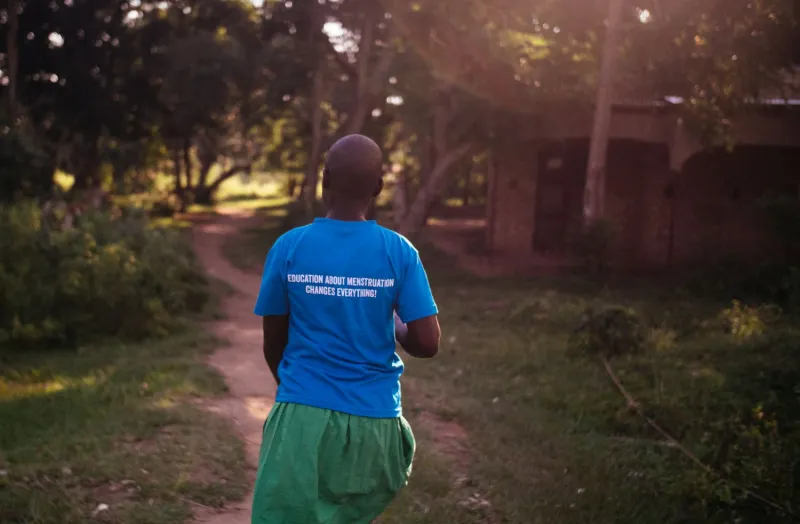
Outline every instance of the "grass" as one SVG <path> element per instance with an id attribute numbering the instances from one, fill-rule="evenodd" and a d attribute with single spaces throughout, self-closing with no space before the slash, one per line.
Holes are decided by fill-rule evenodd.
<path id="1" fill-rule="evenodd" d="M 719 312 L 731 304 L 701 299 L 674 287 L 668 289 L 645 281 L 599 282 L 583 278 L 478 280 L 457 270 L 454 261 L 423 245 L 422 254 L 439 304 L 444 335 L 440 355 L 430 362 L 406 358 L 405 411 L 418 434 L 419 452 L 411 482 L 380 522 L 467 524 L 485 522 L 576 524 L 586 522 L 658 524 L 713 522 L 789 522 L 789 518 L 749 499 L 737 499 L 738 491 L 716 482 L 661 439 L 625 402 L 596 358 L 582 357 L 573 353 L 570 338 L 587 306 L 623 305 L 637 311 L 647 334 L 649 351 L 616 359 L 612 362 L 624 386 L 642 403 L 646 411 L 704 461 L 724 471 L 727 478 L 789 508 L 800 503 L 797 487 L 800 398 L 798 391 L 800 332 L 790 317 L 767 324 L 765 333 L 748 339 L 735 338 L 719 319 Z M 438 437 L 423 421 L 426 413 L 462 426 L 469 437 L 469 455 L 455 458 L 437 453 Z M 226 254 L 241 267 L 255 267 L 248 261 L 261 260 L 276 232 L 269 222 L 245 233 L 235 249 L 233 238 Z M 489 508 L 466 504 L 476 492 L 490 502 Z M 778 417 L 780 432 L 764 422 Z M 467 481 L 455 481 L 466 471 Z"/>
<path id="2" fill-rule="evenodd" d="M 268 250 L 281 233 L 284 221 L 287 214 L 287 201 L 283 199 L 259 199 L 249 207 L 236 207 L 237 210 L 254 210 L 254 219 L 250 225 L 242 230 L 239 235 L 226 238 L 222 246 L 223 253 L 234 266 L 245 271 L 249 270 L 256 271 L 264 264 Z"/>
<path id="3" fill-rule="evenodd" d="M 172 524 L 185 521 L 198 506 L 218 507 L 231 500 L 241 499 L 248 489 L 243 446 L 225 420 L 200 408 L 203 399 L 223 394 L 227 389 L 221 376 L 201 360 L 218 345 L 216 339 L 187 320 L 187 330 L 166 339 L 135 344 L 111 342 L 70 351 L 4 353 L 0 361 L 0 465 L 0 522 L 19 524 L 65 524 L 93 522 L 128 524 Z M 204 316 L 216 319 L 222 314 L 213 302 Z M 227 293 L 225 284 L 212 280 L 212 288 L 219 294 Z"/>
<path id="4" fill-rule="evenodd" d="M 439 357 L 430 362 L 410 361 L 408 374 L 422 387 L 435 391 L 444 402 L 421 407 L 461 422 L 471 437 L 475 451 L 470 471 L 506 522 L 626 522 L 649 523 L 711 522 L 721 514 L 701 506 L 699 498 L 711 495 L 707 478 L 674 449 L 664 445 L 659 436 L 626 406 L 597 359 L 575 357 L 570 350 L 570 336 L 587 305 L 623 304 L 640 313 L 656 349 L 637 356 L 617 359 L 613 364 L 626 387 L 642 402 L 650 415 L 708 462 L 718 460 L 723 441 L 739 416 L 749 432 L 760 426 L 746 415 L 762 404 L 765 412 L 776 413 L 785 429 L 795 431 L 800 407 L 795 387 L 800 371 L 796 356 L 800 345 L 800 335 L 789 318 L 769 327 L 766 335 L 739 341 L 725 331 L 716 316 L 722 305 L 639 282 L 608 286 L 578 278 L 559 280 L 476 281 L 454 271 L 451 261 L 428 250 L 425 257 L 440 307 L 445 341 Z M 781 462 L 765 450 L 752 452 L 731 453 L 719 466 L 740 484 L 768 494 L 769 498 L 796 501 L 797 493 L 789 495 L 770 483 L 778 478 L 789 482 L 793 474 L 790 463 L 761 478 L 738 462 L 758 457 L 761 466 Z M 755 517 L 753 522 L 787 521 L 759 507 L 738 511 Z M 786 435 L 780 456 L 788 461 L 797 432 Z"/>

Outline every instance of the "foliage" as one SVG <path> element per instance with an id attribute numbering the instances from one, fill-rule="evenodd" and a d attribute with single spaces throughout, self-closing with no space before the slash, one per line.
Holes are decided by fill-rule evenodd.
<path id="1" fill-rule="evenodd" d="M 697 470 L 691 470 L 677 477 L 669 478 L 665 484 L 667 492 L 686 497 L 695 497 L 704 502 L 708 522 L 777 522 L 788 521 L 792 495 L 791 490 L 782 489 L 795 483 L 795 465 L 792 459 L 800 449 L 800 436 L 795 431 L 784 431 L 774 413 L 767 413 L 761 404 L 712 424 L 711 430 L 705 435 L 705 440 L 713 449 L 713 469 L 721 474 Z M 766 489 L 770 496 L 780 496 L 777 502 L 766 498 L 760 493 Z M 791 417 L 797 415 L 786 412 L 784 416 Z"/>
<path id="2" fill-rule="evenodd" d="M 53 171 L 49 156 L 37 146 L 34 140 L 19 127 L 12 128 L 4 118 L 0 117 L 0 202 L 7 202 L 20 196 L 34 197 L 46 194 L 53 188 Z"/>
<path id="3" fill-rule="evenodd" d="M 731 0 L 724 2 L 713 0 L 675 0 L 668 2 L 649 0 L 639 3 L 640 10 L 648 9 L 645 23 L 632 23 L 626 36 L 624 66 L 632 80 L 647 91 L 684 98 L 682 110 L 688 124 L 696 130 L 708 144 L 732 146 L 731 120 L 749 103 L 760 98 L 783 97 L 789 87 L 786 74 L 797 65 L 796 44 L 797 27 L 796 4 L 791 0 Z"/>
<path id="4" fill-rule="evenodd" d="M 51 344 L 77 344 L 96 337 L 111 336 L 139 338 L 166 334 L 176 325 L 177 316 L 200 309 L 208 298 L 207 282 L 188 246 L 176 231 L 147 228 L 147 222 L 139 211 L 122 210 L 114 214 L 90 212 L 76 218 L 72 227 L 66 224 L 63 216 L 48 216 L 33 202 L 25 202 L 0 208 L 0 236 L 4 240 L 0 252 L 0 336 L 3 342 L 32 345 Z"/>
<path id="5" fill-rule="evenodd" d="M 586 354 L 601 356 L 605 358 L 638 353 L 645 349 L 645 333 L 641 319 L 634 311 L 628 308 L 619 306 L 611 306 L 596 310 L 589 307 L 581 316 L 579 325 L 573 334 L 572 344 L 574 349 Z"/>
<path id="6" fill-rule="evenodd" d="M 775 320 L 779 314 L 766 307 L 755 307 L 744 304 L 738 300 L 734 300 L 731 307 L 724 309 L 720 314 L 720 319 L 724 324 L 725 330 L 737 339 L 747 339 L 765 334 L 767 324 Z"/>

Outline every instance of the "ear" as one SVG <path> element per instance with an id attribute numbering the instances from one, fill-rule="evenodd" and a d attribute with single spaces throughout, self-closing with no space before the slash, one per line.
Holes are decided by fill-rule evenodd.
<path id="1" fill-rule="evenodd" d="M 322 188 L 326 190 L 329 189 L 330 184 L 329 173 L 327 167 L 323 167 L 323 171 Z"/>
<path id="2" fill-rule="evenodd" d="M 372 196 L 374 197 L 372 198 L 377 198 L 381 193 L 384 188 L 384 181 L 382 177 L 378 179 L 378 181 L 377 186 L 375 191 Z"/>

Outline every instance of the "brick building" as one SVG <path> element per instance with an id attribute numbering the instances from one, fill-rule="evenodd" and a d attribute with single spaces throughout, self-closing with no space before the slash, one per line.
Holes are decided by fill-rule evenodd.
<path id="1" fill-rule="evenodd" d="M 800 118 L 784 105 L 763 106 L 739 118 L 733 125 L 737 146 L 733 153 L 704 149 L 681 121 L 675 105 L 667 102 L 657 105 L 617 104 L 613 110 L 606 178 L 606 215 L 618 229 L 611 253 L 611 264 L 621 268 L 654 268 L 704 263 L 733 258 L 755 259 L 770 256 L 771 236 L 763 225 L 758 203 L 762 196 L 773 193 L 800 195 Z M 570 241 L 580 226 L 592 114 L 588 111 L 571 111 L 557 120 L 537 125 L 526 124 L 522 117 L 497 129 L 498 138 L 492 148 L 486 235 L 491 253 L 550 264 L 569 263 Z"/>

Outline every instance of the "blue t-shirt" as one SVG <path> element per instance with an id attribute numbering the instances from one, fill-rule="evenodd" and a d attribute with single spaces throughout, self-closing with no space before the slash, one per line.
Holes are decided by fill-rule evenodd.
<path id="1" fill-rule="evenodd" d="M 393 418 L 401 415 L 400 376 L 405 366 L 396 351 L 393 311 L 406 323 L 437 314 L 438 310 L 417 250 L 406 238 L 371 221 L 351 222 L 317 218 L 312 224 L 289 231 L 277 240 L 267 256 L 255 313 L 260 316 L 289 314 L 289 338 L 278 372 L 280 380 L 276 401 L 301 404 L 367 417 Z"/>

